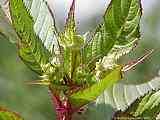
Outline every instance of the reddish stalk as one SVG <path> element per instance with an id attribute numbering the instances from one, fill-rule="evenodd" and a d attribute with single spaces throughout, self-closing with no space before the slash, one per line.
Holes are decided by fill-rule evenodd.
<path id="1" fill-rule="evenodd" d="M 56 96 L 53 92 L 53 91 L 49 86 L 49 95 L 50 95 L 53 106 L 54 110 L 55 108 L 56 116 L 56 120 L 72 120 L 72 114 L 73 114 L 71 106 L 69 101 L 68 100 L 62 101 L 60 100 L 59 96 Z"/>

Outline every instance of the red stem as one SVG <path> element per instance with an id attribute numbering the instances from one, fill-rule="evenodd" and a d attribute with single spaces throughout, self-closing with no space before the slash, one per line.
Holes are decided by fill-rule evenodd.
<path id="1" fill-rule="evenodd" d="M 56 120 L 72 120 L 72 112 L 73 114 L 72 109 L 70 103 L 68 100 L 62 101 L 60 100 L 59 96 L 54 95 L 52 88 L 49 87 L 49 95 L 50 95 L 53 106 L 54 110 L 55 108 L 56 116 Z"/>

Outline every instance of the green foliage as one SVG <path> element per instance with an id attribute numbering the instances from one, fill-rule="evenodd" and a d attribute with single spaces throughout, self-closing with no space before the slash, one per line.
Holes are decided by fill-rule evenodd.
<path id="1" fill-rule="evenodd" d="M 83 40 L 84 42 L 83 38 L 80 37 L 82 36 L 79 36 L 76 29 L 75 14 L 75 0 L 73 0 L 72 4 L 68 13 L 68 16 L 66 20 L 64 31 L 65 32 L 61 33 L 61 41 L 60 41 L 62 45 L 63 47 L 64 45 L 64 71 L 67 72 L 68 72 L 68 67 L 69 69 L 69 74 L 71 75 L 69 75 L 72 80 L 75 81 L 76 68 L 77 69 L 79 67 L 80 63 L 80 48 L 82 44 L 83 46 Z"/>
<path id="2" fill-rule="evenodd" d="M 112 0 L 112 1 L 107 10 L 104 17 L 105 27 L 105 28 L 110 36 L 112 37 L 112 39 L 116 40 L 116 43 L 120 45 L 125 44 L 136 39 L 140 37 L 139 29 L 139 25 L 140 19 L 142 13 L 141 9 L 141 5 L 140 0 Z"/>
<path id="3" fill-rule="evenodd" d="M 42 66 L 48 63 L 50 57 L 50 53 L 44 48 L 41 42 L 37 36 L 36 35 L 33 28 L 33 21 L 27 10 L 24 5 L 23 1 L 21 0 L 11 0 L 10 3 L 10 8 L 12 20 L 12 23 L 15 28 L 20 40 L 19 39 L 18 44 L 19 52 L 18 50 L 19 55 L 24 62 L 26 64 L 33 70 L 40 74 L 44 72 L 43 71 Z"/>
<path id="4" fill-rule="evenodd" d="M 135 45 L 133 43 L 132 47 L 126 44 L 131 44 L 131 42 L 136 41 L 140 38 L 139 27 L 139 26 L 141 15 L 142 14 L 140 0 L 112 0 L 104 16 L 103 17 L 102 24 L 97 27 L 93 40 L 89 43 L 90 45 L 83 51 L 86 51 L 86 57 L 88 61 L 91 66 L 95 66 L 95 62 L 96 62 L 100 59 L 98 58 L 102 58 L 105 56 L 109 56 L 107 57 L 113 56 L 115 56 L 110 59 L 115 62 L 114 60 L 118 60 L 116 56 L 120 56 L 129 52 L 131 49 L 128 51 L 129 48 L 131 48 Z M 125 50 L 121 51 L 122 48 L 126 48 L 127 50 Z"/>
<path id="5" fill-rule="evenodd" d="M 33 21 L 27 9 L 26 9 L 22 0 L 17 0 L 15 1 L 11 0 L 10 3 L 10 8 L 12 20 L 17 33 L 20 38 L 18 46 L 19 48 L 19 55 L 26 64 L 33 70 L 41 74 L 44 80 L 55 80 L 58 82 L 53 82 L 53 85 L 59 87 L 56 85 L 63 86 L 70 85 L 74 84 L 81 85 L 79 92 L 70 91 L 70 88 L 64 89 L 59 89 L 55 90 L 59 93 L 62 91 L 67 96 L 72 99 L 74 99 L 71 103 L 75 101 L 84 96 L 83 91 L 87 91 L 88 98 L 84 97 L 87 101 L 77 104 L 80 106 L 88 103 L 95 99 L 99 96 L 104 89 L 113 85 L 120 77 L 121 72 L 120 69 L 122 67 L 111 68 L 114 69 L 107 72 L 103 71 L 103 75 L 99 76 L 101 82 L 95 83 L 96 76 L 92 73 L 85 73 L 82 67 L 84 63 L 80 60 L 81 54 L 81 47 L 83 47 L 84 42 L 83 37 L 77 34 L 76 29 L 74 17 L 75 2 L 74 0 L 70 9 L 66 23 L 64 32 L 58 32 L 55 25 L 54 27 L 56 31 L 54 32 L 57 36 L 59 50 L 59 54 L 55 54 L 51 55 L 49 51 L 45 49 L 43 42 L 41 42 L 34 32 L 33 27 Z M 54 16 L 50 9 L 49 4 L 45 3 L 53 19 L 54 19 Z M 94 92 L 92 93 L 89 92 L 90 89 L 94 89 L 98 86 L 99 90 L 96 92 L 92 90 Z M 92 76 L 89 78 L 83 78 L 87 80 L 83 82 L 82 77 Z M 53 62 L 52 57 L 58 60 Z M 87 81 L 87 85 L 83 83 Z M 77 68 L 79 71 L 75 72 Z M 109 79 L 111 79 L 109 83 Z M 52 82 L 48 82 L 51 83 L 52 85 Z"/>
<path id="6" fill-rule="evenodd" d="M 155 91 L 151 91 L 143 96 L 137 99 L 126 111 L 126 112 L 131 114 L 132 115 L 136 117 L 140 117 L 144 118 L 146 117 L 147 119 L 147 117 L 151 119 L 156 119 L 156 118 L 160 111 L 160 91 L 158 90 L 153 90 Z"/>
<path id="7" fill-rule="evenodd" d="M 70 113 L 70 109 L 79 108 L 95 100 L 99 96 L 100 96 L 97 100 L 97 106 L 104 103 L 109 105 L 114 108 L 124 110 L 125 110 L 135 98 L 140 96 L 129 96 L 126 100 L 126 93 L 120 92 L 124 87 L 129 88 L 122 83 L 118 82 L 123 76 L 121 76 L 123 71 L 124 65 L 120 65 L 117 61 L 120 57 L 130 52 L 136 45 L 140 37 L 139 26 L 142 13 L 140 0 L 112 0 L 105 13 L 101 22 L 96 28 L 94 33 L 87 33 L 84 35 L 78 35 L 75 17 L 75 0 L 73 0 L 65 24 L 64 31 L 59 31 L 56 27 L 56 21 L 49 5 L 46 1 L 36 1 L 10 0 L 10 10 L 12 21 L 12 23 L 19 38 L 17 40 L 19 56 L 28 67 L 39 74 L 41 78 L 41 80 L 32 83 L 50 86 L 52 90 L 53 97 L 57 103 L 56 109 L 63 109 Z M 135 102 L 127 112 L 128 113 L 117 113 L 116 117 L 130 116 L 134 118 L 148 114 L 151 110 L 159 112 L 158 106 L 160 102 L 157 98 L 158 91 L 150 93 Z M 39 3 L 45 8 L 41 9 L 48 15 L 46 20 L 44 15 L 37 15 L 40 11 L 34 11 L 35 7 Z M 5 24 L 2 28 L 1 32 L 3 36 L 11 37 L 9 36 L 12 34 L 5 32 Z M 45 31 L 50 28 L 52 28 L 52 34 L 48 35 Z M 143 86 L 141 92 L 147 92 L 148 88 Z M 1 11 L 2 17 L 0 21 L 4 21 L 4 13 Z M 132 92 L 137 86 L 133 85 L 130 91 Z M 65 104 L 65 103 L 69 101 L 70 106 Z M 4 23 L 10 28 L 9 23 Z M 42 26 L 46 26 L 40 31 Z M 143 58 L 138 60 L 142 62 Z M 108 101 L 106 100 L 106 96 L 108 97 Z M 105 106 L 101 109 L 106 109 Z M 118 88 L 118 91 L 114 90 Z"/>
<path id="8" fill-rule="evenodd" d="M 7 110 L 3 108 L 0 108 L 0 120 L 25 120 L 18 115 L 18 114 Z"/>
<path id="9" fill-rule="evenodd" d="M 103 57 L 102 62 L 99 62 L 99 66 L 101 66 L 100 73 L 103 73 L 102 70 L 111 68 L 117 64 L 117 60 L 122 56 L 130 52 L 136 45 L 140 37 L 139 28 L 140 19 L 142 14 L 140 0 L 112 0 L 112 1 L 109 6 L 105 13 L 104 18 L 103 27 L 103 35 L 108 35 L 108 39 L 107 38 L 102 41 L 107 40 L 108 40 L 110 44 L 106 44 L 102 43 L 102 45 L 110 45 L 113 40 L 113 44 L 105 57 Z M 113 108 L 122 109 L 126 108 L 129 104 L 123 101 L 125 97 L 124 96 L 123 85 L 125 89 L 125 85 L 121 84 L 117 83 L 119 84 L 116 84 L 111 88 L 105 91 L 97 100 L 97 105 L 106 104 L 113 106 Z M 100 107 L 103 108 L 98 110 L 103 110 L 108 109 L 104 107 Z M 98 48 L 110 48 L 108 47 L 102 47 L 102 46 Z M 133 92 L 131 91 L 135 88 L 132 88 L 130 92 Z M 131 96 L 131 101 L 132 101 L 132 97 Z M 102 50 L 103 52 L 106 50 Z"/>
<path id="10" fill-rule="evenodd" d="M 69 99 L 70 100 L 72 104 L 76 106 L 76 105 L 81 106 L 87 104 L 91 101 L 95 100 L 106 88 L 109 88 L 120 79 L 121 79 L 121 68 L 120 66 L 116 68 L 105 76 L 101 80 L 96 83 L 95 83 L 87 88 L 82 89 L 75 93 L 70 96 Z"/>
<path id="11" fill-rule="evenodd" d="M 134 116 L 129 113 L 124 112 L 122 111 L 126 111 L 134 101 L 142 96 L 146 95 L 148 92 L 153 90 L 157 88 L 158 90 L 160 87 L 160 81 L 159 77 L 155 77 L 154 79 L 146 83 L 136 85 L 130 84 L 125 84 L 121 81 L 120 81 L 109 88 L 96 100 L 96 105 L 89 105 L 87 110 L 83 116 L 82 114 L 82 119 L 83 117 L 86 118 L 88 120 L 94 120 L 98 119 L 105 120 L 111 120 L 114 113 L 116 112 L 115 117 L 116 116 L 120 116 L 118 115 L 125 117 L 125 115 L 128 115 L 134 118 L 134 117 L 138 119 L 139 117 Z M 119 112 L 117 114 L 116 110 L 117 111 Z M 132 111 L 134 111 L 133 109 Z M 121 114 L 122 113 L 124 114 Z"/>

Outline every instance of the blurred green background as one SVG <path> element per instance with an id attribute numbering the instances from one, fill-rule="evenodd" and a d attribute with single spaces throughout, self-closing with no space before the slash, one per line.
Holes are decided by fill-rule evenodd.
<path id="1" fill-rule="evenodd" d="M 51 102 L 49 98 L 47 88 L 40 86 L 28 85 L 29 80 L 30 81 L 39 79 L 34 73 L 27 68 L 17 56 L 16 51 L 16 47 L 7 41 L 0 38 L 0 106 L 2 106 L 18 112 L 27 120 L 54 120 L 54 114 L 52 113 L 53 109 L 51 105 Z M 136 59 L 137 57 L 142 55 L 148 50 L 154 48 L 160 49 L 160 12 L 159 14 L 160 8 L 160 1 L 156 0 L 153 4 L 146 4 L 150 6 L 145 7 L 141 23 L 141 30 L 142 38 L 139 42 L 138 48 L 130 54 L 125 56 L 120 62 L 125 63 L 130 60 Z M 140 81 L 143 82 L 151 79 L 156 76 L 160 67 L 160 52 L 156 52 L 144 62 L 136 67 L 136 68 L 127 73 L 127 75 L 124 79 L 127 81 L 133 81 L 136 85 L 136 81 Z M 87 26 L 81 30 L 87 31 L 87 29 L 91 29 L 95 27 L 100 15 L 98 13 L 97 16 L 93 16 L 88 19 L 89 24 L 83 26 Z"/>

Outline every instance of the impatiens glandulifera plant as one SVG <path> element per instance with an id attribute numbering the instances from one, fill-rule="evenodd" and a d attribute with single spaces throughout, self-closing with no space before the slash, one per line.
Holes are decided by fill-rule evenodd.
<path id="1" fill-rule="evenodd" d="M 56 27 L 56 23 L 54 15 L 47 1 L 43 0 L 9 0 L 9 7 L 10 13 L 5 16 L 6 12 L 4 13 L 1 9 L 1 14 L 0 21 L 2 21 L 0 25 L 0 35 L 16 44 L 18 54 L 21 59 L 28 67 L 39 75 L 40 80 L 31 82 L 33 84 L 44 85 L 48 87 L 50 96 L 54 106 L 57 120 L 72 120 L 74 114 L 83 111 L 83 107 L 95 102 L 97 98 L 97 103 L 100 98 L 99 96 L 105 91 L 111 89 L 116 85 L 119 85 L 120 80 L 123 78 L 125 72 L 129 70 L 149 56 L 153 51 L 152 49 L 143 56 L 136 60 L 124 65 L 118 63 L 117 60 L 122 56 L 133 50 L 137 45 L 137 43 L 140 38 L 140 34 L 139 30 L 140 26 L 140 19 L 142 14 L 141 1 L 139 0 L 112 0 L 109 5 L 100 23 L 93 32 L 88 32 L 83 35 L 79 34 L 77 28 L 75 20 L 75 0 L 73 0 L 66 21 L 63 32 Z M 123 117 L 135 118 L 141 116 L 149 111 L 153 108 L 156 112 L 159 112 L 156 107 L 160 105 L 158 100 L 155 105 L 151 105 L 155 99 L 154 96 L 158 91 L 154 91 L 137 100 L 124 112 L 117 112 L 113 118 L 113 119 L 117 119 L 118 116 Z M 2 120 L 10 119 L 21 120 L 16 115 L 5 110 L 1 110 L 0 113 Z M 119 105 L 118 109 L 123 110 L 125 108 L 122 103 L 115 103 Z M 36 11 L 36 7 L 39 3 L 44 7 Z M 43 15 L 38 15 L 37 11 L 43 11 Z M 106 112 L 106 116 L 113 116 Z M 11 20 L 6 20 L 7 15 Z M 141 107 L 146 104 L 146 108 Z M 137 95 L 133 98 L 136 99 Z M 16 34 L 15 34 L 14 30 L 15 28 Z M 152 106 L 150 110 L 149 106 Z M 87 120 L 90 120 L 88 116 Z M 14 27 L 13 29 L 10 24 Z M 103 119 L 106 120 L 105 116 Z M 131 97 L 128 101 L 130 101 Z"/>

